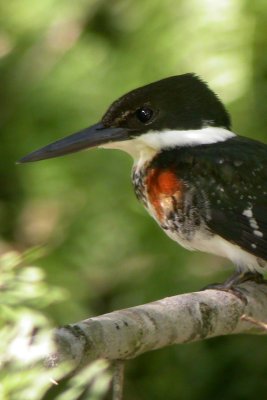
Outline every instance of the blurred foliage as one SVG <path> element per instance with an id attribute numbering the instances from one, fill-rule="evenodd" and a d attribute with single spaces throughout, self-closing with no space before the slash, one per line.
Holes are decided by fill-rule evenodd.
<path id="1" fill-rule="evenodd" d="M 233 131 L 266 141 L 267 58 L 266 45 L 267 4 L 263 1 L 235 0 L 96 0 L 58 1 L 2 0 L 0 4 L 0 161 L 0 253 L 15 250 L 23 251 L 41 245 L 42 251 L 38 263 L 46 273 L 48 284 L 62 288 L 67 293 L 64 302 L 52 302 L 49 293 L 44 290 L 34 294 L 54 325 L 69 323 L 118 308 L 128 307 L 181 292 L 196 290 L 211 282 L 224 279 L 232 268 L 227 261 L 209 255 L 186 252 L 165 236 L 137 202 L 131 188 L 130 177 L 131 161 L 128 156 L 116 151 L 97 150 L 29 165 L 15 165 L 16 160 L 30 151 L 99 120 L 110 102 L 130 89 L 166 76 L 192 71 L 202 76 L 226 103 L 234 121 Z M 126 384 L 127 399 L 202 399 L 206 398 L 243 400 L 260 397 L 267 392 L 266 338 L 239 336 L 166 349 L 145 355 L 129 363 Z M 20 299 L 22 308 L 28 306 L 28 296 L 25 290 Z"/>
<path id="2" fill-rule="evenodd" d="M 55 351 L 51 338 L 52 324 L 44 310 L 50 304 L 60 302 L 63 308 L 67 295 L 62 289 L 49 286 L 45 283 L 43 270 L 35 266 L 27 266 L 27 264 L 34 260 L 39 252 L 35 250 L 27 253 L 23 257 L 16 252 L 8 252 L 0 258 L 0 270 L 1 276 L 0 293 L 1 297 L 0 362 L 0 400 L 35 400 L 39 399 L 46 400 L 77 400 L 85 396 L 89 400 L 102 400 L 110 384 L 110 375 L 107 371 L 108 365 L 103 361 L 98 361 L 85 368 L 76 376 L 72 376 L 72 366 L 65 363 L 54 369 L 45 368 L 44 360 Z"/>

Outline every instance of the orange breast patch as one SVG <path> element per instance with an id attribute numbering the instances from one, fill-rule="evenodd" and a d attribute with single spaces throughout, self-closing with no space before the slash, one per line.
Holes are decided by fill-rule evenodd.
<path id="1" fill-rule="evenodd" d="M 165 170 L 151 169 L 148 174 L 147 179 L 147 188 L 148 198 L 156 213 L 159 220 L 161 221 L 163 218 L 165 205 L 170 206 L 170 201 L 173 196 L 175 197 L 176 201 L 180 199 L 182 194 L 183 189 L 183 185 L 182 181 L 178 179 L 175 173 L 170 170 Z"/>

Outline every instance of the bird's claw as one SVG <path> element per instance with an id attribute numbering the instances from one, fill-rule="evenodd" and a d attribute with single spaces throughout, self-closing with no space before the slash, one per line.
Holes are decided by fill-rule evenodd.
<path id="1" fill-rule="evenodd" d="M 241 288 L 237 287 L 239 285 L 247 281 L 252 281 L 259 284 L 267 284 L 267 282 L 263 277 L 263 275 L 255 271 L 255 272 L 248 271 L 246 272 L 237 272 L 230 277 L 224 282 L 223 283 L 219 283 L 211 284 L 202 289 L 205 290 L 211 289 L 215 290 L 219 290 L 231 293 L 238 297 L 240 299 L 246 304 L 247 304 L 247 299 L 244 293 Z"/>

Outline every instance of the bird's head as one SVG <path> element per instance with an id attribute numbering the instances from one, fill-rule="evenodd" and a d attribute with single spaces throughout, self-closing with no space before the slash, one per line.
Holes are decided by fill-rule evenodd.
<path id="1" fill-rule="evenodd" d="M 134 90 L 126 94 L 114 102 L 109 108 L 99 123 L 55 142 L 29 154 L 21 159 L 20 162 L 31 162 L 60 156 L 81 150 L 94 147 L 115 148 L 123 150 L 129 153 L 136 159 L 140 157 L 148 157 L 164 149 L 178 146 L 195 145 L 225 140 L 232 135 L 230 131 L 230 118 L 223 105 L 214 92 L 212 92 L 204 82 L 194 74 L 189 73 L 182 75 L 170 77 L 147 85 Z"/>

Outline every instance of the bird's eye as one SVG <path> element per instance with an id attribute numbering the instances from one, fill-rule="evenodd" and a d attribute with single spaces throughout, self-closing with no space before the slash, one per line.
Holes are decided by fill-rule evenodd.
<path id="1" fill-rule="evenodd" d="M 140 122 L 145 123 L 146 123 L 151 119 L 153 115 L 153 111 L 149 108 L 145 107 L 142 107 L 136 110 L 136 116 Z"/>

